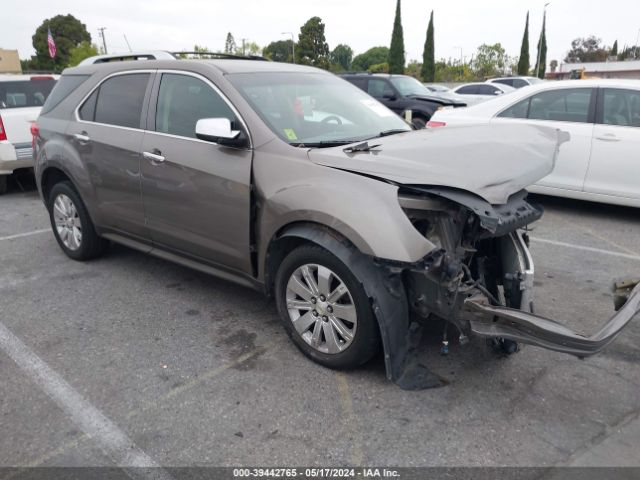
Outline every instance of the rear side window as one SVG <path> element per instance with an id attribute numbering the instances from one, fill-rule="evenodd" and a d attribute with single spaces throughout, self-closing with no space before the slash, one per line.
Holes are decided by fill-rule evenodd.
<path id="1" fill-rule="evenodd" d="M 148 85 L 149 73 L 134 73 L 114 76 L 104 81 L 83 104 L 79 110 L 79 115 L 82 120 L 118 126 L 133 128 L 140 128 L 143 104 L 146 90 Z"/>
<path id="2" fill-rule="evenodd" d="M 499 79 L 497 80 L 493 80 L 492 83 L 498 83 L 503 84 L 509 86 L 514 86 L 515 79 Z"/>
<path id="3" fill-rule="evenodd" d="M 40 114 L 44 114 L 50 111 L 59 104 L 73 91 L 87 79 L 90 75 L 63 75 L 55 84 L 42 109 Z"/>
<path id="4" fill-rule="evenodd" d="M 602 102 L 602 123 L 608 125 L 627 126 L 640 127 L 640 91 L 635 90 L 615 89 L 603 89 Z"/>
<path id="5" fill-rule="evenodd" d="M 45 79 L 38 79 L 4 82 L 0 82 L 0 109 L 5 109 L 27 107 L 42 107 L 49 96 L 56 82 L 51 78 Z"/>
<path id="6" fill-rule="evenodd" d="M 503 92 L 500 89 L 492 85 L 488 84 L 484 85 L 479 85 L 477 88 L 477 93 L 481 95 L 496 95 Z"/>
<path id="7" fill-rule="evenodd" d="M 236 125 L 236 116 L 229 106 L 216 91 L 203 81 L 190 75 L 172 74 L 164 73 L 160 85 L 156 115 L 156 131 L 186 137 L 196 138 L 195 127 L 198 120 L 206 118 L 226 118 L 230 120 L 232 125 Z"/>
<path id="8" fill-rule="evenodd" d="M 580 89 L 566 89 L 543 92 L 528 98 L 508 108 L 498 115 L 498 117 L 505 118 L 525 118 L 538 120 L 564 121 L 568 122 L 587 123 L 588 121 L 591 98 L 591 88 L 582 88 Z"/>
<path id="9" fill-rule="evenodd" d="M 458 89 L 455 93 L 464 95 L 467 94 L 477 94 L 478 88 L 477 90 L 477 86 L 473 85 L 467 85 L 469 86 L 464 86 Z"/>

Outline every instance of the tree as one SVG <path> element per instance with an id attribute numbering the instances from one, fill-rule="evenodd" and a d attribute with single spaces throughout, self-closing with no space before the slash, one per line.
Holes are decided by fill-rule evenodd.
<path id="1" fill-rule="evenodd" d="M 517 70 L 518 75 L 524 76 L 529 75 L 530 66 L 529 43 L 529 12 L 527 12 L 526 19 L 525 28 L 521 46 L 521 50 Z"/>
<path id="2" fill-rule="evenodd" d="M 248 56 L 258 56 L 262 54 L 262 49 L 256 42 L 252 41 L 247 41 L 243 39 L 242 45 L 235 48 L 235 55 Z"/>
<path id="3" fill-rule="evenodd" d="M 36 29 L 35 33 L 32 37 L 33 46 L 36 51 L 36 55 L 32 57 L 29 68 L 33 70 L 45 70 L 60 71 L 69 65 L 70 51 L 82 42 L 91 42 L 91 37 L 84 24 L 70 14 L 65 16 L 59 15 L 49 19 L 44 20 L 42 24 Z M 47 39 L 49 29 L 56 44 L 56 56 L 52 59 L 49 54 L 48 43 Z"/>
<path id="4" fill-rule="evenodd" d="M 613 56 L 617 56 L 618 54 L 618 43 L 617 39 L 616 39 L 610 52 L 610 55 Z"/>
<path id="5" fill-rule="evenodd" d="M 367 71 L 371 65 L 386 63 L 389 56 L 389 49 L 385 45 L 371 48 L 365 52 L 356 56 L 353 60 L 351 68 L 356 71 Z"/>
<path id="6" fill-rule="evenodd" d="M 435 81 L 444 83 L 463 82 L 469 82 L 476 79 L 475 75 L 468 64 L 462 64 L 458 61 L 452 62 L 451 60 L 447 61 L 442 59 L 435 64 Z"/>
<path id="7" fill-rule="evenodd" d="M 415 60 L 410 60 L 405 69 L 405 74 L 413 77 L 419 80 L 423 79 L 422 78 L 423 63 L 421 63 Z M 435 63 L 434 66 L 435 69 Z"/>
<path id="8" fill-rule="evenodd" d="M 609 48 L 601 45 L 602 40 L 592 35 L 585 38 L 576 38 L 571 43 L 571 49 L 565 58 L 565 62 L 570 63 L 579 63 L 605 61 L 609 54 Z"/>
<path id="9" fill-rule="evenodd" d="M 332 63 L 339 66 L 343 70 L 350 70 L 353 58 L 353 50 L 348 45 L 344 44 L 338 44 L 331 53 L 330 57 Z"/>
<path id="10" fill-rule="evenodd" d="M 263 50 L 263 56 L 273 61 L 278 62 L 285 62 L 292 63 L 293 59 L 292 53 L 293 49 L 292 48 L 293 44 L 292 40 L 288 39 L 289 40 L 281 40 L 269 43 Z"/>
<path id="11" fill-rule="evenodd" d="M 404 73 L 405 59 L 403 34 L 403 30 L 401 20 L 401 0 L 397 0 L 396 10 L 390 47 L 388 60 L 389 68 L 389 72 L 393 74 L 400 74 Z"/>
<path id="12" fill-rule="evenodd" d="M 98 55 L 98 47 L 95 45 L 87 41 L 83 41 L 77 46 L 71 49 L 70 53 L 69 62 L 69 66 L 74 66 L 78 65 L 81 61 L 92 56 Z"/>
<path id="13" fill-rule="evenodd" d="M 543 17 L 543 21 L 542 28 L 538 44 L 538 53 L 536 62 L 536 66 L 534 71 L 534 75 L 543 80 L 545 75 L 546 69 L 546 56 L 547 52 L 546 33 L 546 11 Z"/>
<path id="14" fill-rule="evenodd" d="M 500 43 L 490 45 L 484 44 L 478 47 L 478 49 L 472 62 L 472 66 L 478 79 L 483 79 L 498 75 L 502 75 L 508 62 L 508 58 L 503 47 L 502 47 Z"/>
<path id="15" fill-rule="evenodd" d="M 224 53 L 229 54 L 234 54 L 236 50 L 237 49 L 235 40 L 231 32 L 228 32 L 225 43 Z"/>
<path id="16" fill-rule="evenodd" d="M 435 62 L 434 39 L 434 34 L 433 9 L 431 12 L 427 30 L 426 39 L 423 52 L 423 62 L 421 72 L 422 80 L 426 82 L 434 82 L 435 78 Z"/>
<path id="17" fill-rule="evenodd" d="M 328 69 L 330 64 L 329 55 L 329 48 L 325 38 L 325 26 L 320 17 L 315 16 L 311 18 L 301 27 L 296 48 L 296 62 L 301 64 L 310 65 L 326 69 Z"/>
<path id="18" fill-rule="evenodd" d="M 383 63 L 371 65 L 368 69 L 368 72 L 373 73 L 390 73 L 389 70 L 389 65 L 387 62 L 383 62 Z"/>

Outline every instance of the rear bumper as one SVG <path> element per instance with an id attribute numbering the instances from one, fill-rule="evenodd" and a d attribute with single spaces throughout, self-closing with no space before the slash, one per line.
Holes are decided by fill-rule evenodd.
<path id="1" fill-rule="evenodd" d="M 614 282 L 614 302 L 619 310 L 597 332 L 590 336 L 583 336 L 553 320 L 542 317 L 529 312 L 500 306 L 489 305 L 485 297 L 471 297 L 466 299 L 464 305 L 471 332 L 482 337 L 502 337 L 581 357 L 585 357 L 598 353 L 617 337 L 623 329 L 640 311 L 640 278 L 631 280 L 621 280 Z"/>
<path id="2" fill-rule="evenodd" d="M 13 173 L 14 170 L 21 168 L 28 168 L 33 166 L 33 151 L 31 143 L 13 144 L 7 141 L 0 141 L 0 175 L 5 175 Z"/>

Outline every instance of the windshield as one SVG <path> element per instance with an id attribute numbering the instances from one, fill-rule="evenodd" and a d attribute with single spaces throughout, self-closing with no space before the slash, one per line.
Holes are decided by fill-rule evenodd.
<path id="1" fill-rule="evenodd" d="M 407 131 L 412 130 L 404 121 L 382 104 L 348 82 L 332 75 L 313 73 L 289 73 L 231 74 L 227 77 L 265 122 L 274 133 L 288 143 L 297 146 L 330 146 L 337 143 L 350 143 L 375 137 L 390 131 Z"/>
<path id="2" fill-rule="evenodd" d="M 391 77 L 390 80 L 394 87 L 399 91 L 402 96 L 417 95 L 429 95 L 432 93 L 425 86 L 413 77 L 403 76 L 396 77 Z"/>
<path id="3" fill-rule="evenodd" d="M 450 90 L 447 86 L 431 84 L 425 87 L 428 89 L 434 92 L 439 92 L 443 93 L 445 92 L 449 92 Z"/>

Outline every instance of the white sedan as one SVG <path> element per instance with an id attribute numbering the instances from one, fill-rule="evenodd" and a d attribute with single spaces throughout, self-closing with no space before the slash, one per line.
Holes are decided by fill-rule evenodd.
<path id="1" fill-rule="evenodd" d="M 516 89 L 510 86 L 498 83 L 481 83 L 471 83 L 462 85 L 457 87 L 452 90 L 453 93 L 464 98 L 465 103 L 469 106 L 484 102 L 504 94 L 514 92 Z"/>
<path id="2" fill-rule="evenodd" d="M 640 207 L 640 80 L 607 80 L 593 79 L 549 82 L 522 88 L 513 93 L 486 103 L 458 110 L 440 110 L 434 114 L 427 126 L 431 128 L 473 124 L 492 124 L 520 122 L 533 123 L 555 127 L 570 133 L 570 141 L 562 145 L 555 167 L 551 174 L 528 188 L 531 192 L 607 203 Z"/>

